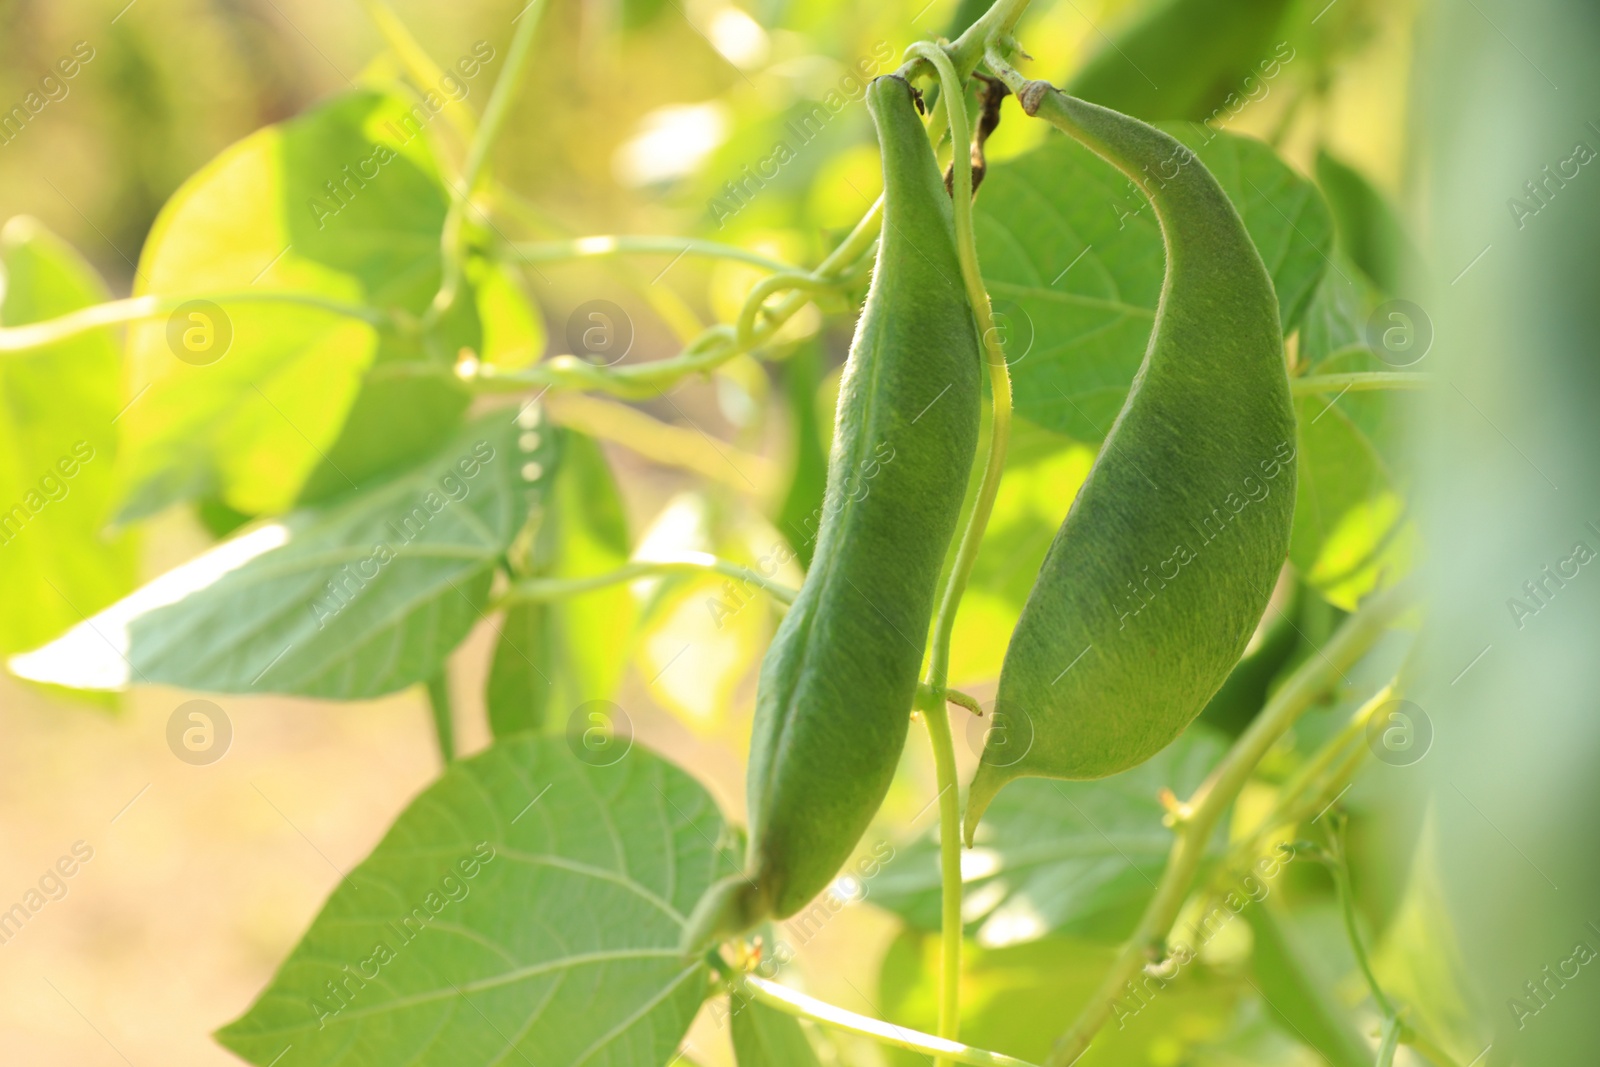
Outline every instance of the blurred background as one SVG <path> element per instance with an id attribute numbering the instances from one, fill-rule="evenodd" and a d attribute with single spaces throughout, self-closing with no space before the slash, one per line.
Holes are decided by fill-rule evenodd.
<path id="1" fill-rule="evenodd" d="M 1421 304 L 1435 340 L 1426 369 L 1446 375 L 1395 448 L 1434 603 L 1411 694 L 1432 723 L 1433 749 L 1416 765 L 1371 765 L 1352 792 L 1359 887 L 1385 972 L 1452 1034 L 1459 1065 L 1594 1063 L 1600 983 L 1586 968 L 1521 1028 L 1506 1003 L 1584 942 L 1600 950 L 1594 700 L 1600 596 L 1580 579 L 1529 623 L 1505 603 L 1600 521 L 1594 430 L 1600 182 L 1587 168 L 1532 200 L 1523 185 L 1600 140 L 1600 24 L 1593 5 L 1469 0 L 1238 2 L 1235 14 L 1294 55 L 1263 90 L 1187 115 L 1270 143 L 1300 175 L 1330 182 L 1330 155 L 1398 209 L 1406 248 L 1374 251 L 1341 229 L 1341 253 L 1396 272 L 1373 283 Z M 14 1064 L 222 1064 L 235 1062 L 208 1034 L 247 1007 L 337 883 L 439 768 L 422 694 L 340 705 L 272 697 L 216 697 L 233 730 L 225 758 L 197 767 L 173 757 L 167 722 L 191 694 L 149 685 L 98 703 L 0 676 L 0 909 L 25 896 L 66 856 L 78 861 L 62 892 L 0 947 L 0 1059 Z M 696 235 L 815 265 L 880 192 L 876 150 L 861 95 L 864 79 L 893 69 L 907 43 L 956 31 L 982 9 L 963 0 L 556 0 L 545 10 L 528 76 L 493 161 L 526 238 L 615 233 Z M 358 0 L 0 0 L 0 111 L 23 103 L 27 121 L 0 126 L 0 217 L 31 216 L 83 253 L 115 296 L 128 295 L 151 222 L 182 182 L 234 141 L 360 83 L 395 79 L 399 66 Z M 701 475 L 605 441 L 634 543 L 755 559 L 779 542 L 797 461 L 796 424 L 827 423 L 854 316 L 838 308 L 798 314 L 782 337 L 805 356 L 769 374 L 750 361 L 639 407 L 696 438 Z M 664 607 L 648 588 L 627 594 L 651 611 L 628 642 L 617 696 L 639 739 L 697 774 L 731 817 L 739 819 L 755 670 L 774 620 L 763 604 L 716 623 L 703 609 L 718 583 L 682 589 Z M 957 635 L 953 682 L 987 700 L 1019 602 L 1095 446 L 1027 423 Z M 662 256 L 542 265 L 521 277 L 555 353 L 583 304 L 606 299 L 626 310 L 638 359 L 668 356 L 702 324 L 731 320 L 758 274 L 737 264 Z M 1213 950 L 1207 977 L 1101 1063 L 1298 1065 L 1322 1063 L 1242 982 L 1251 933 L 1241 928 Z M 856 1011 L 917 1017 L 932 994 L 915 977 L 925 945 L 867 893 L 800 947 L 797 972 L 810 992 Z M 1044 1045 L 1077 1005 L 1098 947 L 1052 971 L 1061 942 L 1036 942 L 980 962 L 968 1000 L 992 1027 L 1033 1026 Z M 470 0 L 444 5 L 395 0 L 391 7 L 441 67 L 490 53 L 463 102 L 482 109 L 522 4 Z M 1063 84 L 1155 3 L 1037 0 L 1022 29 L 1032 75 Z M 192 557 L 244 517 L 180 506 L 140 524 L 122 544 L 146 580 Z M 1323 879 L 1298 875 L 1301 932 L 1340 998 L 1358 1002 L 1361 989 Z M 916 730 L 877 836 L 905 843 L 931 829 L 932 766 Z M 460 750 L 487 744 L 481 696 L 495 632 L 485 623 L 452 660 Z M 833 116 L 753 195 L 730 194 L 820 100 Z M 1025 156 L 1046 137 L 1011 106 L 988 147 L 991 166 Z M 725 1030 L 702 1016 L 687 1045 L 705 1067 L 731 1063 Z M 446 122 L 430 132 L 443 159 L 460 159 L 464 145 Z M 1361 693 L 1346 693 L 1300 741 L 1307 746 Z M 841 1042 L 847 1062 L 881 1062 L 878 1050 Z M 957 748 L 965 778 L 977 758 L 958 721 Z M 1324 582 L 1330 611 L 1352 601 Z"/>

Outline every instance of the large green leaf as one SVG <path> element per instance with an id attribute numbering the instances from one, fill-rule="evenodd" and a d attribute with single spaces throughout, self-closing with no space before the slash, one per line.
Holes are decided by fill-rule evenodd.
<path id="1" fill-rule="evenodd" d="M 1364 175 L 1323 149 L 1317 153 L 1316 177 L 1335 218 L 1340 245 L 1351 260 L 1384 292 L 1398 295 L 1408 279 L 1417 276 L 1420 257 L 1409 239 L 1401 222 L 1385 196 L 1370 184 Z"/>
<path id="2" fill-rule="evenodd" d="M 430 358 L 427 352 L 393 342 L 380 348 L 379 359 L 387 360 L 367 375 L 336 441 L 313 469 L 301 491 L 298 503 L 315 503 L 414 463 L 441 445 L 457 426 L 470 401 L 470 393 L 451 377 L 417 373 L 407 360 Z M 474 286 L 481 346 L 474 356 L 502 368 L 520 367 L 540 357 L 546 340 L 541 316 L 506 267 L 474 256 L 468 259 L 466 276 Z M 440 340 L 465 344 L 473 334 L 470 320 L 450 321 Z"/>
<path id="3" fill-rule="evenodd" d="M 1360 272 L 1342 251 L 1336 251 L 1330 260 L 1330 268 L 1323 276 L 1309 302 L 1300 327 L 1298 356 L 1301 363 L 1310 367 L 1346 348 L 1365 346 L 1364 325 L 1366 317 L 1377 302 L 1377 297 Z"/>
<path id="4" fill-rule="evenodd" d="M 549 576 L 570 578 L 607 573 L 627 563 L 631 536 L 620 490 L 599 444 L 578 432 L 563 429 L 560 433 L 561 466 L 551 491 L 551 507 L 541 536 L 549 536 Z M 633 649 L 635 602 L 627 585 L 614 585 L 553 606 L 553 616 L 561 641 L 565 681 L 552 696 L 564 713 L 585 701 L 611 697 L 620 683 Z"/>
<path id="5" fill-rule="evenodd" d="M 1037 150 L 991 168 L 975 213 L 980 260 L 997 309 L 1010 320 L 1007 342 L 1018 412 L 1038 423 L 1089 443 L 1102 440 L 1121 406 L 1147 346 L 1164 271 L 1163 243 L 1147 201 L 1112 167 L 1069 138 L 1052 136 Z M 1237 207 L 1272 276 L 1286 333 L 1295 327 L 1326 267 L 1334 228 L 1317 188 L 1288 168 L 1264 143 L 1186 123 L 1166 123 L 1161 126 L 1188 145 L 1214 174 Z"/>
<path id="6" fill-rule="evenodd" d="M 798 1020 L 761 1003 L 733 994 L 730 998 L 730 1030 L 737 1064 L 741 1067 L 820 1067 L 820 1062 Z"/>
<path id="7" fill-rule="evenodd" d="M 0 586 L 5 592 L 5 611 L 0 613 L 0 654 L 34 646 L 116 599 L 133 584 L 135 549 L 127 535 L 109 540 L 102 533 L 115 489 L 115 419 L 119 410 L 120 363 L 114 340 L 103 330 L 35 350 L 0 358 Z M 15 326 L 58 316 L 108 298 L 91 268 L 72 249 L 30 219 L 15 218 L 0 233 L 0 325 Z"/>
<path id="8" fill-rule="evenodd" d="M 1107 35 L 1099 34 L 1100 46 L 1066 86 L 1068 93 L 1145 120 L 1184 119 L 1203 121 L 1226 110 L 1235 110 L 1262 90 L 1264 80 L 1275 76 L 1293 56 L 1274 44 L 1290 0 L 1163 0 L 1153 4 L 1133 5 L 1138 17 Z"/>
<path id="9" fill-rule="evenodd" d="M 558 729 L 581 703 L 613 697 L 626 666 L 633 639 L 634 600 L 626 584 L 617 584 L 558 601 L 514 605 L 505 614 L 491 664 L 485 695 L 491 728 L 497 737 L 547 726 Z M 549 502 L 538 516 L 525 561 L 514 561 L 518 573 L 541 578 L 576 578 L 612 572 L 627 562 L 629 537 L 620 495 L 607 463 L 596 442 L 574 431 L 541 424 L 530 432 L 550 434 L 556 465 L 550 475 Z"/>
<path id="10" fill-rule="evenodd" d="M 1404 430 L 1417 412 L 1417 399 L 1413 394 L 1376 390 L 1304 396 L 1297 399 L 1299 478 L 1290 559 L 1307 582 L 1338 606 L 1350 611 L 1372 588 L 1394 584 L 1412 568 L 1417 533 L 1407 515 L 1406 486 L 1398 473 L 1404 469 Z M 1372 297 L 1349 262 L 1341 256 L 1320 286 L 1301 337 L 1309 374 L 1337 374 L 1394 370 L 1360 342 Z"/>
<path id="11" fill-rule="evenodd" d="M 691 777 L 640 747 L 605 769 L 587 766 L 558 739 L 524 737 L 498 742 L 483 754 L 455 764 L 408 807 L 370 856 L 341 883 L 265 991 L 242 1017 L 217 1032 L 221 1043 L 253 1064 L 310 1067 L 408 1064 L 414 1067 L 538 1064 L 542 1067 L 640 1067 L 668 1062 L 710 987 L 705 963 L 684 960 L 677 947 L 684 917 L 709 883 L 733 868 L 733 854 L 718 847 L 724 828 L 713 800 Z"/>
<path id="12" fill-rule="evenodd" d="M 1117 947 L 1064 938 L 1049 938 L 998 949 L 968 946 L 963 965 L 961 1039 L 973 1045 L 1041 1064 L 1080 1007 L 1098 992 L 1098 985 L 1118 952 Z M 1078 1067 L 1168 1067 L 1189 1062 L 1190 1048 L 1225 1029 L 1241 988 L 1237 977 L 1209 967 L 1203 958 L 1186 963 L 1166 982 L 1141 973 L 1111 1003 L 1113 1016 L 1076 1063 Z M 938 1020 L 938 937 L 908 930 L 891 944 L 880 975 L 880 1000 L 883 1017 L 893 1023 L 932 1033 Z M 931 1060 L 917 1054 L 890 1048 L 886 1059 L 897 1067 L 925 1067 Z"/>
<path id="13" fill-rule="evenodd" d="M 1115 776 L 1094 781 L 1063 782 L 1034 778 L 1017 780 L 995 798 L 978 830 L 976 847 L 962 853 L 966 921 L 981 945 L 1013 945 L 1064 931 L 1115 941 L 1153 892 L 1174 841 L 1158 796 L 1164 787 L 1183 797 L 1192 793 L 1222 753 L 1223 743 L 1205 726 L 1195 726 L 1150 761 Z M 940 884 L 937 837 L 923 837 L 901 849 L 894 864 L 873 881 L 870 899 L 921 930 L 936 931 L 940 926 Z"/>
<path id="14" fill-rule="evenodd" d="M 982 684 L 998 677 L 1010 637 L 1061 522 L 1065 504 L 1073 498 L 1092 466 L 1095 452 L 1087 446 L 1021 418 L 1014 421 L 1003 476 L 963 600 L 953 637 L 950 676 L 953 685 Z M 968 495 L 975 495 L 976 485 L 969 482 Z"/>
<path id="15" fill-rule="evenodd" d="M 553 675 L 558 674 L 553 605 L 546 603 L 513 604 L 504 614 L 493 654 L 485 691 L 486 711 L 492 735 L 500 739 L 518 733 L 540 731 L 548 721 Z"/>
<path id="16" fill-rule="evenodd" d="M 1269 897 L 1242 912 L 1253 934 L 1252 966 L 1263 989 L 1269 991 L 1267 1003 L 1272 1016 L 1287 1033 L 1297 1036 L 1335 1067 L 1364 1067 L 1373 1061 L 1373 1053 L 1362 1038 L 1347 1006 L 1339 1001 L 1333 991 L 1333 983 L 1326 979 L 1302 942 L 1281 899 Z"/>
<path id="17" fill-rule="evenodd" d="M 278 289 L 415 316 L 424 312 L 440 283 L 440 232 L 449 202 L 426 142 L 403 102 L 362 89 L 347 93 L 289 122 L 264 128 L 232 146 L 188 180 L 164 207 L 146 243 L 138 274 L 138 292 L 180 295 Z M 379 437 L 340 438 L 369 366 L 404 361 L 453 358 L 458 347 L 478 345 L 476 313 L 468 298 L 426 352 L 419 341 L 380 331 L 366 321 L 318 309 L 270 303 L 222 301 L 217 330 L 231 329 L 231 346 L 212 362 L 215 353 L 175 354 L 166 320 L 138 325 L 130 333 L 134 401 L 123 420 L 129 488 L 123 516 L 144 516 L 180 499 L 215 494 L 246 514 L 278 513 L 293 505 L 308 477 L 323 464 L 337 484 L 319 492 L 348 490 L 422 442 L 434 445 L 459 411 L 441 413 L 442 423 Z M 456 386 L 438 379 L 412 389 L 451 395 Z"/>
<path id="18" fill-rule="evenodd" d="M 15 658 L 12 667 L 25 676 L 88 688 L 114 687 L 132 680 L 223 692 L 275 692 L 340 699 L 363 699 L 397 690 L 430 677 L 485 611 L 493 574 L 543 488 L 550 444 L 524 437 L 513 413 L 501 410 L 470 424 L 428 462 L 385 485 L 251 530 L 157 580 L 39 651 Z"/>

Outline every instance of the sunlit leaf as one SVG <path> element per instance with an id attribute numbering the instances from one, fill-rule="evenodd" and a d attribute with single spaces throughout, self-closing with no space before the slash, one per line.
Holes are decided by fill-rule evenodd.
<path id="1" fill-rule="evenodd" d="M 1017 410 L 1034 422 L 1086 442 L 1101 441 L 1122 404 L 1149 340 L 1164 269 L 1163 247 L 1151 208 L 1125 177 L 1083 147 L 1065 137 L 1052 137 L 1040 148 L 990 169 L 975 211 L 980 257 L 997 312 L 1009 320 L 1006 348 L 1013 375 Z M 1235 203 L 1274 280 L 1285 330 L 1293 329 L 1324 270 L 1332 239 L 1332 221 L 1315 187 L 1289 169 L 1264 143 L 1185 123 L 1162 126 L 1196 151 Z"/>
<path id="2" fill-rule="evenodd" d="M 761 588 L 718 575 L 653 579 L 635 584 L 645 606 L 637 659 L 654 697 L 700 730 L 723 722 L 733 706 L 738 687 L 750 678 L 774 626 L 774 603 Z M 779 581 L 798 586 L 801 579 L 788 540 L 740 503 L 699 493 L 683 493 L 671 500 L 646 531 L 633 555 L 639 560 L 677 558 L 692 552 L 708 553 L 765 572 Z"/>
<path id="3" fill-rule="evenodd" d="M 1205 726 L 1194 726 L 1150 761 L 1110 778 L 1084 782 L 1062 782 L 1033 778 L 1018 780 L 996 798 L 980 826 L 975 847 L 962 852 L 965 923 L 981 945 L 996 947 L 1032 941 L 1053 933 L 1069 932 L 1098 939 L 1120 938 L 1152 893 L 1174 841 L 1158 796 L 1163 788 L 1188 797 L 1222 754 L 1222 742 Z M 900 849 L 895 862 L 872 882 L 870 900 L 920 929 L 934 931 L 940 928 L 940 887 L 937 840 L 926 836 Z"/>
<path id="4" fill-rule="evenodd" d="M 1278 72 L 1293 52 L 1282 45 L 1274 46 L 1286 11 L 1292 6 L 1287 0 L 1161 0 L 1152 4 L 1135 5 L 1132 17 L 1096 37 L 1097 48 L 1066 86 L 1068 93 L 1145 120 L 1182 119 L 1201 121 L 1243 105 L 1246 99 L 1260 93 L 1264 77 Z"/>
<path id="5" fill-rule="evenodd" d="M 584 703 L 613 697 L 633 648 L 634 600 L 626 585 L 618 584 L 560 600 L 515 605 L 505 613 L 493 657 L 486 693 L 490 723 L 496 737 L 546 726 L 560 730 L 567 716 Z M 627 563 L 628 529 L 617 489 L 603 454 L 591 438 L 541 422 L 524 428 L 524 434 L 550 435 L 555 465 L 545 506 L 538 512 L 525 566 L 518 562 L 519 576 L 546 578 L 577 578 L 607 573 Z"/>
<path id="6" fill-rule="evenodd" d="M 606 573 L 625 565 L 632 542 L 620 490 L 605 455 L 593 438 L 565 429 L 560 433 L 561 453 L 560 468 L 552 494 L 548 521 L 555 524 L 551 576 L 576 577 Z M 617 585 L 562 602 L 557 608 L 557 618 L 572 679 L 569 704 L 612 696 L 621 680 L 634 647 L 634 601 L 626 585 Z"/>
<path id="7" fill-rule="evenodd" d="M 101 330 L 32 351 L 0 357 L 0 587 L 5 590 L 5 611 L 0 614 L 0 654 L 32 647 L 113 601 L 131 587 L 135 574 L 134 546 L 128 535 L 109 539 L 102 534 L 115 492 L 116 419 L 120 406 L 120 362 L 115 342 Z M 107 299 L 103 285 L 76 252 L 31 219 L 16 218 L 0 232 L 0 325 L 15 326 L 58 316 Z"/>
<path id="8" fill-rule="evenodd" d="M 429 677 L 483 614 L 494 571 L 523 522 L 530 500 L 541 491 L 545 452 L 522 448 L 513 414 L 503 410 L 473 423 L 425 464 L 385 485 L 251 530 L 155 581 L 36 652 L 13 658 L 13 669 L 24 676 L 85 688 L 112 688 L 133 681 L 223 692 L 274 692 L 352 700 L 389 693 Z"/>
<path id="9" fill-rule="evenodd" d="M 368 858 L 341 883 L 254 1006 L 216 1034 L 223 1045 L 255 1065 L 273 1064 L 292 1046 L 291 1062 L 305 1067 L 404 1063 L 420 1067 L 472 1067 L 528 1063 L 560 1067 L 634 1067 L 668 1062 L 710 987 L 704 962 L 684 960 L 676 947 L 685 916 L 709 882 L 732 869 L 732 854 L 717 847 L 724 826 L 712 799 L 691 777 L 640 747 L 607 768 L 580 763 L 562 740 L 525 737 L 501 741 L 479 756 L 457 763 L 410 805 Z"/>
<path id="10" fill-rule="evenodd" d="M 1324 149 L 1317 152 L 1316 177 L 1335 219 L 1341 248 L 1375 285 L 1387 293 L 1398 294 L 1417 270 L 1419 256 L 1387 198 L 1371 185 L 1365 176 Z"/>
<path id="11" fill-rule="evenodd" d="M 1431 810 L 1423 821 L 1406 886 L 1395 915 L 1374 955 L 1373 963 L 1386 990 L 1414 1010 L 1432 1038 L 1440 1042 L 1464 1064 L 1480 1053 L 1493 1039 L 1493 1028 L 1487 1024 L 1479 1005 L 1448 900 L 1440 868 L 1438 815 Z"/>
<path id="12" fill-rule="evenodd" d="M 363 89 L 352 91 L 293 120 L 258 131 L 229 148 L 187 181 L 164 207 L 143 250 L 136 291 L 183 296 L 274 289 L 307 293 L 342 304 L 420 316 L 432 299 L 440 278 L 440 233 L 448 201 L 426 143 L 404 102 Z M 385 444 L 400 458 L 418 445 L 416 435 L 365 436 L 349 448 L 340 435 L 369 367 L 454 358 L 456 345 L 477 345 L 476 312 L 467 298 L 441 332 L 435 351 L 354 317 L 312 308 L 229 300 L 131 329 L 132 403 L 123 419 L 129 487 L 123 515 L 137 518 L 192 495 L 219 495 L 233 507 L 251 514 L 278 513 L 293 505 L 308 477 L 325 462 L 341 490 L 382 469 Z M 440 414 L 429 423 L 436 444 L 455 417 Z M 455 386 L 436 379 L 415 389 L 453 393 Z M 341 456 L 354 468 L 338 474 Z"/>
<path id="13" fill-rule="evenodd" d="M 1269 898 L 1243 911 L 1253 935 L 1252 967 L 1263 989 L 1270 990 L 1269 1016 L 1286 1032 L 1313 1048 L 1334 1067 L 1365 1067 L 1373 1061 L 1373 1050 L 1364 1042 L 1348 1008 L 1338 997 L 1320 962 L 1313 959 L 1278 900 Z"/>
<path id="14" fill-rule="evenodd" d="M 798 1020 L 763 1004 L 734 994 L 729 1007 L 731 1036 L 737 1064 L 741 1067 L 820 1067 L 819 1060 Z"/>
<path id="15" fill-rule="evenodd" d="M 1402 430 L 1406 418 L 1415 408 L 1415 400 L 1405 394 L 1381 391 L 1350 392 L 1297 398 L 1299 477 L 1290 558 L 1306 581 L 1339 607 L 1350 610 L 1373 588 L 1392 585 L 1410 571 L 1416 549 L 1416 532 L 1405 506 L 1405 487 L 1400 478 Z M 1363 348 L 1351 348 L 1321 361 L 1311 369 L 1316 374 L 1349 373 L 1392 369 Z"/>
<path id="16" fill-rule="evenodd" d="M 1041 1064 L 1076 1012 L 1093 995 L 1117 951 L 1116 947 L 1062 938 L 1049 938 L 997 950 L 971 946 L 964 951 L 961 1040 L 971 1044 Z M 1166 983 L 1145 975 L 1112 1002 L 1112 1017 L 1077 1063 L 1081 1067 L 1167 1067 L 1185 1062 L 1189 1049 L 1223 1032 L 1240 988 L 1236 981 L 1193 960 Z M 937 1023 L 938 937 L 907 931 L 890 946 L 880 976 L 880 1000 L 884 1019 L 930 1033 Z M 898 1065 L 927 1065 L 929 1059 L 898 1050 L 888 1050 L 889 1062 Z"/>
<path id="17" fill-rule="evenodd" d="M 959 686 L 997 678 L 1012 631 L 1062 519 L 1092 465 L 1094 454 L 1089 447 L 1020 419 L 1014 421 L 1005 471 L 953 632 L 950 673 L 951 683 Z"/>

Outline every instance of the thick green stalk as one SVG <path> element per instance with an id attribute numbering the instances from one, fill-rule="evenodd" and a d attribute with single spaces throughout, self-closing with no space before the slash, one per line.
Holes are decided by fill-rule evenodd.
<path id="1" fill-rule="evenodd" d="M 1044 1067 L 1067 1067 L 1078 1059 L 1111 1015 L 1113 1002 L 1153 953 L 1164 957 L 1166 939 L 1200 869 L 1215 828 L 1267 752 L 1314 702 L 1337 684 L 1411 602 L 1410 587 L 1402 585 L 1373 596 L 1339 628 L 1320 653 L 1305 661 L 1276 693 L 1181 810 L 1185 811 L 1163 876 L 1136 929 L 1070 1028 L 1056 1043 Z"/>
<path id="2" fill-rule="evenodd" d="M 881 1043 L 977 1067 L 1032 1067 L 1027 1061 L 922 1033 L 855 1013 L 802 994 L 777 983 L 746 975 L 735 980 L 738 991 L 744 996 L 796 1017 L 809 1019 L 819 1024 L 865 1036 Z"/>

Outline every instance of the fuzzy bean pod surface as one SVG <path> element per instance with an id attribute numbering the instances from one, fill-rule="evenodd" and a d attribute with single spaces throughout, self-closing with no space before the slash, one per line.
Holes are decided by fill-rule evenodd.
<path id="1" fill-rule="evenodd" d="M 1231 201 L 1194 153 L 1172 137 L 1139 121 L 1032 82 L 1018 99 L 1106 159 L 1138 184 L 1155 209 L 1166 248 L 1165 276 L 1150 343 L 1128 396 L 1046 557 L 1008 646 L 996 700 L 997 730 L 991 730 L 968 800 L 964 830 L 969 843 L 983 811 L 1001 787 L 1019 776 L 1089 779 L 1111 775 L 1146 760 L 1174 739 L 1205 706 L 1239 659 L 1260 620 L 1287 552 L 1296 490 L 1296 437 L 1275 292 L 1264 264 Z"/>
<path id="2" fill-rule="evenodd" d="M 876 266 L 842 379 L 834 440 L 814 557 L 799 594 L 762 660 L 747 780 L 749 835 L 745 871 L 708 890 L 685 931 L 687 951 L 749 928 L 763 919 L 791 916 L 831 882 L 858 843 L 885 796 L 905 743 L 942 563 L 956 528 L 978 436 L 981 358 L 977 333 L 957 257 L 951 205 L 908 82 L 890 75 L 873 81 L 866 96 L 882 149 L 886 202 Z"/>

